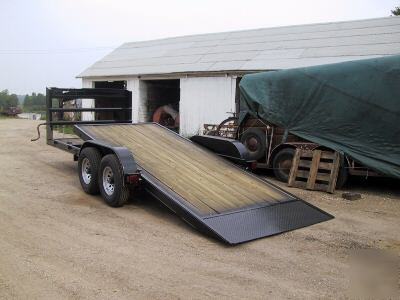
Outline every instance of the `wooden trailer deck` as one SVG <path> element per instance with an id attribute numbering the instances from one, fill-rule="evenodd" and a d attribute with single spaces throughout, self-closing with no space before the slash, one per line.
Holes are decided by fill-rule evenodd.
<path id="1" fill-rule="evenodd" d="M 240 169 L 236 166 L 171 131 L 153 123 L 95 126 L 79 126 L 84 131 L 94 139 L 103 141 L 107 143 L 125 147 L 130 149 L 140 167 L 144 169 L 163 183 L 188 202 L 203 215 L 214 214 L 246 207 L 273 204 L 284 201 L 293 200 L 291 196 L 273 186 L 261 179 Z"/>

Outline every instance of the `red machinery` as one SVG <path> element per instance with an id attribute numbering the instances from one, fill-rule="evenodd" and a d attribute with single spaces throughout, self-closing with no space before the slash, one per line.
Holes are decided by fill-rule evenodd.
<path id="1" fill-rule="evenodd" d="M 170 105 L 165 105 L 156 109 L 153 115 L 152 121 L 160 124 L 161 125 L 171 129 L 175 128 L 179 128 L 179 112 L 178 112 Z"/>

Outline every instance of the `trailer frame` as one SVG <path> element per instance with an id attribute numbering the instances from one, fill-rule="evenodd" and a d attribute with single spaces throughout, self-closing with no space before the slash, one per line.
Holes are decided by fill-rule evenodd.
<path id="1" fill-rule="evenodd" d="M 110 89 L 60 89 L 52 88 L 47 90 L 47 106 L 48 120 L 46 124 L 47 130 L 47 144 L 73 154 L 74 160 L 78 160 L 83 149 L 90 147 L 98 149 L 102 155 L 113 154 L 117 157 L 124 179 L 122 185 L 136 187 L 139 183 L 150 194 L 179 216 L 186 222 L 200 231 L 229 244 L 237 244 L 307 226 L 332 219 L 333 216 L 304 201 L 273 184 L 249 172 L 232 163 L 226 162 L 233 168 L 240 169 L 256 180 L 285 195 L 287 200 L 277 203 L 262 203 L 210 214 L 203 214 L 185 199 L 137 163 L 130 149 L 121 145 L 110 143 L 101 139 L 97 139 L 85 130 L 86 125 L 90 127 L 119 125 L 130 126 L 142 126 L 157 123 L 142 123 L 132 124 L 131 120 L 71 120 L 67 121 L 62 119 L 64 112 L 96 112 L 97 108 L 63 108 L 64 102 L 72 100 L 78 97 L 91 97 L 105 93 L 111 99 L 113 94 L 130 99 L 130 92 Z M 72 139 L 60 139 L 54 138 L 53 131 L 56 125 L 74 125 L 74 131 L 80 138 Z M 171 130 L 156 124 L 161 128 L 173 133 L 176 138 L 194 144 L 193 142 Z M 53 98 L 59 99 L 59 104 L 57 108 L 52 107 Z M 123 108 L 110 107 L 101 109 L 118 111 Z M 238 155 L 244 155 L 243 149 L 238 146 Z M 212 151 L 205 148 L 203 150 L 216 155 Z M 57 114 L 57 118 L 53 118 L 53 114 Z"/>

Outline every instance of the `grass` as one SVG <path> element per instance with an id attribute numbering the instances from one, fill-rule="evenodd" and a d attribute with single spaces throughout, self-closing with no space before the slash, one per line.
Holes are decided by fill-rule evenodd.
<path id="1" fill-rule="evenodd" d="M 61 133 L 68 134 L 74 134 L 73 127 L 74 126 L 67 125 L 63 125 L 61 126 L 57 126 L 57 131 Z"/>
<path id="2" fill-rule="evenodd" d="M 16 117 L 6 115 L 1 113 L 0 114 L 0 120 L 7 119 L 12 119 Z"/>

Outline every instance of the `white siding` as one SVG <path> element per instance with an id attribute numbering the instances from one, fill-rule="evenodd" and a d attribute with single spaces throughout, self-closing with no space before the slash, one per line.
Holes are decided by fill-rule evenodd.
<path id="1" fill-rule="evenodd" d="M 132 93 L 132 106 L 131 104 L 132 110 L 132 122 L 135 123 L 139 122 L 139 105 L 140 101 L 139 84 L 139 79 L 135 78 L 133 78 L 127 80 L 127 90 L 131 91 Z"/>
<path id="2" fill-rule="evenodd" d="M 94 106 L 94 100 L 92 99 L 82 99 L 82 108 L 93 108 Z M 94 120 L 94 113 L 92 112 L 82 112 L 82 120 L 87 121 Z M 93 81 L 83 78 L 82 81 L 82 87 L 85 88 L 93 88 Z"/>
<path id="3" fill-rule="evenodd" d="M 148 99 L 147 90 L 147 84 L 144 80 L 139 80 L 138 87 L 138 92 L 139 96 L 137 106 L 136 108 L 138 112 L 138 122 L 144 122 L 148 121 L 147 118 L 147 97 Z"/>
<path id="4" fill-rule="evenodd" d="M 204 124 L 208 123 L 217 124 L 227 117 L 232 115 L 226 112 L 235 112 L 235 94 L 236 78 L 228 77 L 210 77 L 188 78 L 181 78 L 180 91 L 180 133 L 184 136 L 190 136 L 196 134 L 202 133 Z"/>

